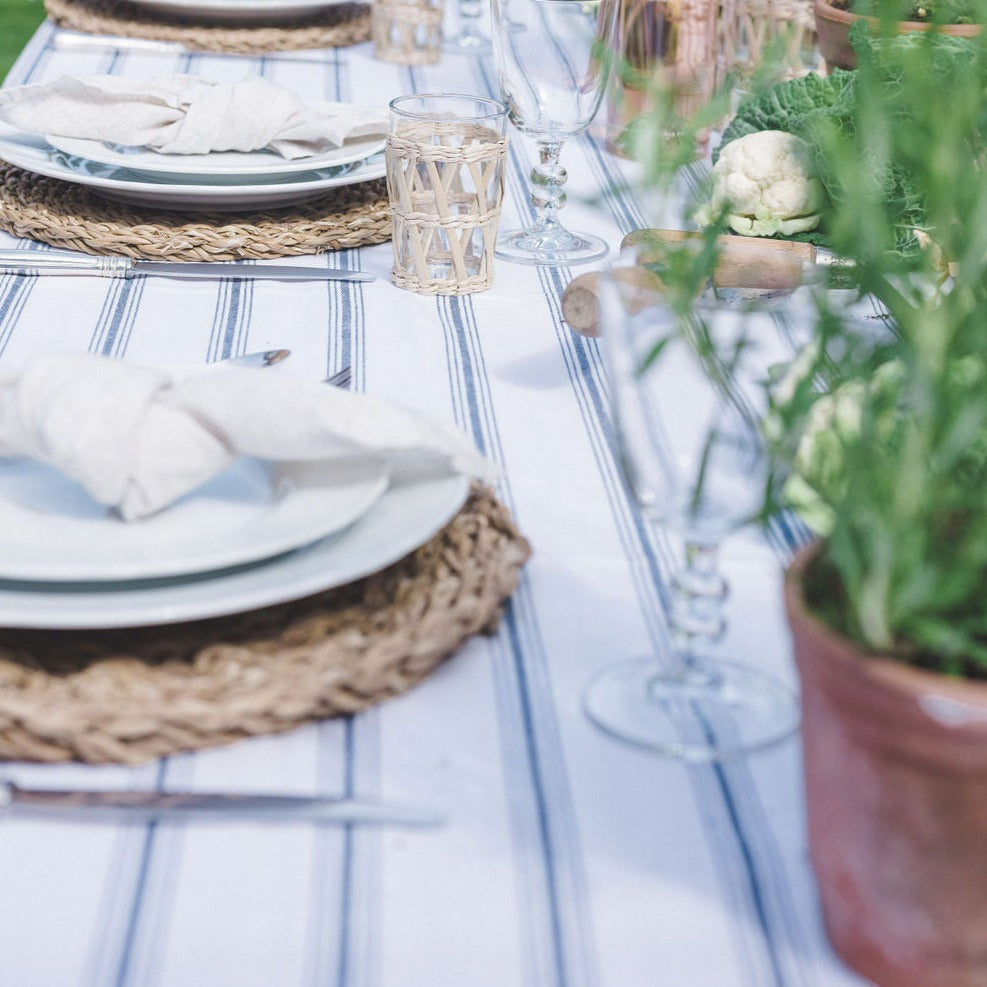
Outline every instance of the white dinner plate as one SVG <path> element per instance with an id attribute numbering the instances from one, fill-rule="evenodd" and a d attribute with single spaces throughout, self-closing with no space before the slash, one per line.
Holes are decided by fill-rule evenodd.
<path id="1" fill-rule="evenodd" d="M 364 137 L 347 140 L 342 147 L 327 149 L 303 158 L 288 160 L 270 149 L 248 152 L 228 151 L 194 155 L 162 154 L 144 147 L 128 147 L 92 139 L 68 138 L 49 135 L 44 139 L 56 149 L 72 156 L 115 168 L 122 168 L 139 175 L 179 177 L 186 182 L 197 184 L 220 182 L 234 184 L 261 178 L 271 179 L 361 162 L 383 150 L 386 141 L 379 137 Z"/>
<path id="2" fill-rule="evenodd" d="M 124 169 L 87 161 L 56 150 L 42 137 L 0 123 L 0 158 L 31 172 L 89 187 L 108 198 L 134 205 L 160 208 L 232 212 L 288 205 L 316 197 L 333 188 L 381 178 L 385 175 L 384 154 L 379 154 L 361 163 L 292 175 L 282 180 L 267 182 L 256 179 L 242 184 L 198 184 L 185 182 L 175 176 L 150 179 Z"/>
<path id="3" fill-rule="evenodd" d="M 59 629 L 93 629 L 169 623 L 236 613 L 299 598 L 361 578 L 388 566 L 424 543 L 455 515 L 466 499 L 470 481 L 459 475 L 389 488 L 360 519 L 340 534 L 250 567 L 179 579 L 117 584 L 47 584 L 0 581 L 0 627 Z"/>
<path id="4" fill-rule="evenodd" d="M 341 531 L 369 509 L 387 488 L 387 475 L 383 465 L 365 463 L 333 483 L 321 482 L 317 467 L 305 464 L 276 466 L 251 458 L 241 458 L 223 473 L 158 514 L 139 521 L 126 522 L 95 500 L 80 486 L 49 466 L 26 459 L 0 459 L 0 579 L 44 581 L 101 581 L 147 579 L 216 570 L 268 558 Z"/>
<path id="5" fill-rule="evenodd" d="M 207 18 L 230 23 L 244 23 L 262 21 L 275 23 L 315 13 L 322 9 L 350 2 L 352 0 L 133 0 L 137 5 L 176 16 L 197 19 Z"/>

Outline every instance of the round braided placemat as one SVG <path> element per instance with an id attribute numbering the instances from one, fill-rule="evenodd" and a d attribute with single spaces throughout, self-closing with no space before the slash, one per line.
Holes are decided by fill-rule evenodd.
<path id="1" fill-rule="evenodd" d="M 190 49 L 237 54 L 260 54 L 277 51 L 341 47 L 369 40 L 371 36 L 370 5 L 363 3 L 339 4 L 290 20 L 239 27 L 197 19 L 192 21 L 141 8 L 124 0 L 44 0 L 49 17 L 59 27 L 95 34 L 106 34 L 178 42 Z"/>
<path id="2" fill-rule="evenodd" d="M 283 732 L 310 720 L 357 712 L 403 692 L 419 682 L 472 635 L 495 630 L 504 601 L 512 593 L 531 550 L 508 513 L 488 489 L 475 487 L 460 513 L 428 543 L 382 572 L 351 584 L 298 601 L 233 616 L 174 625 L 94 632 L 0 630 L 0 757 L 41 761 L 138 762 L 165 755 L 229 743 L 246 737 Z"/>
<path id="3" fill-rule="evenodd" d="M 136 259 L 164 259 L 184 261 L 222 261 L 312 254 L 384 242 L 391 237 L 391 218 L 384 179 L 336 188 L 317 198 L 288 207 L 243 214 L 167 211 L 138 208 L 106 200 L 82 186 L 34 174 L 0 162 L 0 228 L 18 237 L 28 237 L 54 245 L 96 254 L 124 255 Z"/>

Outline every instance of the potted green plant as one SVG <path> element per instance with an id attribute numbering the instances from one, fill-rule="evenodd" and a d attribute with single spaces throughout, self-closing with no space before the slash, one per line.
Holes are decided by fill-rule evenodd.
<path id="1" fill-rule="evenodd" d="M 850 27 L 857 22 L 867 23 L 876 33 L 881 30 L 881 11 L 875 0 L 814 0 L 814 11 L 817 41 L 820 52 L 829 67 L 851 69 L 856 66 L 856 56 L 849 38 Z M 896 33 L 923 32 L 934 28 L 943 33 L 961 37 L 973 37 L 981 31 L 981 21 L 977 19 L 976 6 L 968 0 L 905 0 L 903 6 L 886 16 L 889 29 Z"/>
<path id="2" fill-rule="evenodd" d="M 980 38 L 968 42 L 931 33 L 889 39 L 858 38 L 859 67 L 831 84 L 782 83 L 744 116 L 738 129 L 789 127 L 814 148 L 817 174 L 829 190 L 820 229 L 835 252 L 853 264 L 860 291 L 882 303 L 895 330 L 878 341 L 864 335 L 834 304 L 837 292 L 817 291 L 812 342 L 774 389 L 769 433 L 790 474 L 784 488 L 812 506 L 820 534 L 786 574 L 786 600 L 801 684 L 804 758 L 810 849 L 830 941 L 847 963 L 883 987 L 970 987 L 987 984 L 987 176 L 987 49 Z M 667 147 L 653 140 L 657 127 L 641 131 L 651 180 L 659 180 Z"/>

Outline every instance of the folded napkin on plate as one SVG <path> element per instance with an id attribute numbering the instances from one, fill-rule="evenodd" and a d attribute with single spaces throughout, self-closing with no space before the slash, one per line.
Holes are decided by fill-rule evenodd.
<path id="1" fill-rule="evenodd" d="M 227 84 L 191 76 L 177 75 L 144 80 L 105 76 L 79 77 L 63 76 L 49 83 L 19 86 L 0 91 L 0 120 L 25 131 L 63 137 L 95 139 L 123 145 L 145 147 L 168 154 L 203 154 L 211 151 L 271 149 L 291 160 L 342 145 L 347 138 L 387 134 L 387 111 L 342 103 L 305 103 L 295 94 L 258 77 Z"/>
<path id="2" fill-rule="evenodd" d="M 322 384 L 307 383 L 277 371 L 224 366 L 207 368 L 184 377 L 104 358 L 76 354 L 35 356 L 21 371 L 0 370 L 0 457 L 24 457 L 48 463 L 84 487 L 96 501 L 116 508 L 125 520 L 134 520 L 154 513 L 222 471 L 240 454 L 278 462 L 320 462 L 328 467 L 320 472 L 330 482 L 334 462 L 344 471 L 361 458 L 384 461 L 394 478 L 411 475 L 446 475 L 453 471 L 474 477 L 492 477 L 493 469 L 464 436 L 378 400 Z"/>

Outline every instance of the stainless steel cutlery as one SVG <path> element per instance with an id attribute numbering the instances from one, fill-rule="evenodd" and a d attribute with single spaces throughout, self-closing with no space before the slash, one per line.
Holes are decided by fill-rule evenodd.
<path id="1" fill-rule="evenodd" d="M 343 797 L 220 793 L 214 792 L 30 790 L 10 783 L 0 783 L 0 813 L 14 817 L 41 817 L 76 822 L 86 821 L 116 823 L 177 822 L 226 822 L 237 820 L 344 825 L 368 825 L 435 826 L 445 821 L 441 815 L 421 808 Z"/>
<path id="2" fill-rule="evenodd" d="M 127 257 L 86 255 L 68 251 L 7 249 L 0 251 L 0 273 L 26 275 L 93 276 L 124 278 L 146 275 L 186 279 L 206 279 L 229 278 L 255 280 L 295 281 L 323 281 L 334 280 L 366 282 L 375 280 L 375 275 L 356 270 L 307 266 L 248 265 L 213 262 L 180 262 L 136 260 Z"/>

